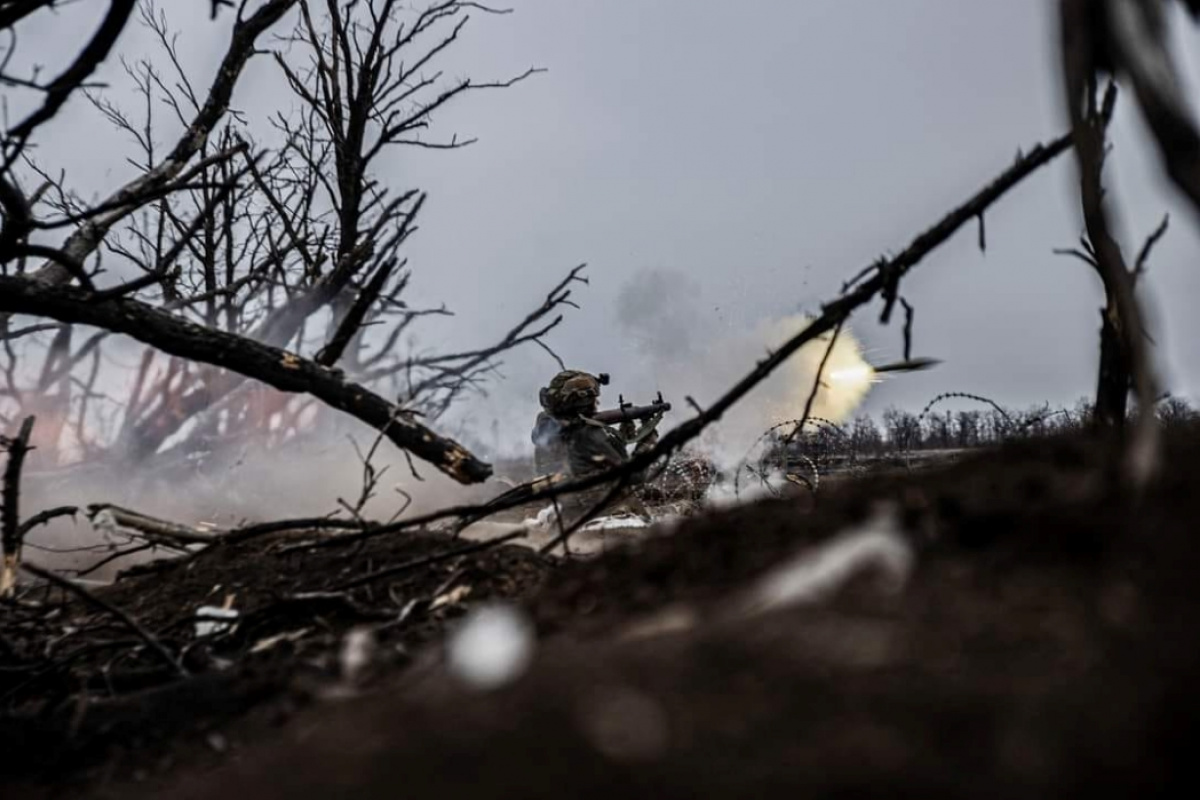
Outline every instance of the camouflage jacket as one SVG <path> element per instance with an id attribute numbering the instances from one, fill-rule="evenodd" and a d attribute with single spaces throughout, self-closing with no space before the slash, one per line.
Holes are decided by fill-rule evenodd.
<path id="1" fill-rule="evenodd" d="M 569 469 L 566 444 L 563 435 L 564 422 L 545 412 L 540 412 L 531 435 L 534 446 L 534 470 L 537 475 L 546 475 L 554 473 L 567 473 Z"/>
<path id="2" fill-rule="evenodd" d="M 622 436 L 605 424 L 581 417 L 563 426 L 563 439 L 565 443 L 568 468 L 572 476 L 580 477 L 624 464 L 629 458 L 626 448 L 626 443 Z"/>
<path id="3" fill-rule="evenodd" d="M 561 473 L 579 477 L 625 463 L 628 459 L 627 444 L 622 434 L 603 424 L 580 416 L 570 419 L 562 419 L 543 412 L 538 417 L 531 437 L 535 446 L 534 456 L 535 470 L 538 474 Z"/>

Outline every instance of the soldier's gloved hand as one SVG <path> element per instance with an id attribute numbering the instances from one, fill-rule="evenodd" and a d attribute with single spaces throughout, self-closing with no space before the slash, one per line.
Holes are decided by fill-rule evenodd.
<path id="1" fill-rule="evenodd" d="M 634 455 L 638 455 L 653 448 L 657 444 L 659 437 L 657 431 L 651 431 L 639 442 L 634 449 Z"/>
<path id="2" fill-rule="evenodd" d="M 619 425 L 618 432 L 622 439 L 627 443 L 633 441 L 637 434 L 638 430 L 633 420 L 625 420 Z"/>

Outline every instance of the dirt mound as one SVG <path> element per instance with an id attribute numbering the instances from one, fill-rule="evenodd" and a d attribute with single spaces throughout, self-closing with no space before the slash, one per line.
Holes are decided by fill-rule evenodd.
<path id="1" fill-rule="evenodd" d="M 103 729 L 64 676 L 58 704 L 10 721 L 5 751 L 33 758 L 38 747 L 80 760 L 87 740 L 94 766 L 85 783 L 96 796 L 265 797 L 426 797 L 775 796 L 822 793 L 958 797 L 1060 796 L 1098 790 L 1147 792 L 1187 776 L 1187 734 L 1200 718 L 1193 688 L 1200 669 L 1200 647 L 1192 634 L 1200 615 L 1194 523 L 1200 508 L 1200 435 L 1172 440 L 1164 477 L 1147 496 L 1134 502 L 1111 491 L 1098 444 L 1075 441 L 1031 442 L 921 473 L 842 486 L 811 503 L 774 501 L 686 520 L 673 531 L 585 561 L 553 563 L 513 546 L 412 571 L 395 585 L 353 590 L 333 608 L 278 607 L 281 598 L 338 586 L 356 574 L 447 550 L 446 539 L 434 534 L 374 542 L 362 551 L 305 548 L 295 537 L 271 539 L 121 582 L 106 594 L 162 635 L 202 603 L 219 605 L 230 591 L 246 622 L 220 646 L 242 650 L 301 626 L 320 626 L 322 636 L 283 644 L 232 674 L 198 664 L 204 676 L 124 695 L 125 728 Z M 881 500 L 915 561 L 901 592 L 884 591 L 869 573 L 820 599 L 764 611 L 744 602 L 790 561 L 828 550 L 879 514 Z M 448 620 L 487 596 L 521 600 L 541 633 L 534 663 L 517 681 L 493 691 L 472 690 L 444 669 L 435 643 Z M 371 608 L 395 611 L 406 597 L 449 597 L 457 586 L 472 588 L 379 635 L 416 656 L 381 658 L 376 680 L 331 700 L 340 638 Z M 132 736 L 163 712 L 155 694 L 168 693 L 175 723 L 154 747 Z M 44 722 L 41 740 L 16 737 L 34 719 L 74 722 L 67 730 Z"/>
<path id="2" fill-rule="evenodd" d="M 449 560 L 443 556 L 465 547 L 444 534 L 418 533 L 369 539 L 356 546 L 320 547 L 329 540 L 302 534 L 283 534 L 214 547 L 188 559 L 158 561 L 132 570 L 95 595 L 131 616 L 148 634 L 181 657 L 174 668 L 105 613 L 51 590 L 39 608 L 0 608 L 4 618 L 0 695 L 10 710 L 0 718 L 0 745 L 7 774 L 35 779 L 73 777 L 86 780 L 98 774 L 140 775 L 171 762 L 178 746 L 210 743 L 212 730 L 252 709 L 266 707 L 265 718 L 278 719 L 310 701 L 319 688 L 340 676 L 339 651 L 347 633 L 358 626 L 372 630 L 379 670 L 404 668 L 422 645 L 439 636 L 447 622 L 463 614 L 466 602 L 528 598 L 541 583 L 552 562 L 522 547 L 506 546 Z M 386 570 L 395 572 L 348 591 L 343 586 Z M 218 617 L 225 607 L 237 613 L 228 623 Z M 206 623 L 220 636 L 204 636 Z"/>

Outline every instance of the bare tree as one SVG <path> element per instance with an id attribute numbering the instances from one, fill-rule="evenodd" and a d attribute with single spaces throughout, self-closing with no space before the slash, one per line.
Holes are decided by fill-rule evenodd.
<path id="1" fill-rule="evenodd" d="M 1128 291 L 1130 299 L 1140 277 L 1145 273 L 1151 251 L 1167 230 L 1168 220 L 1165 216 L 1160 225 L 1145 241 L 1132 268 L 1127 265 L 1120 248 L 1110 233 L 1110 227 L 1100 206 L 1103 194 L 1102 177 L 1104 162 L 1107 151 L 1105 130 L 1116 99 L 1116 90 L 1110 87 L 1103 104 L 1097 105 L 1094 92 L 1090 94 L 1087 107 L 1079 122 L 1082 136 L 1089 142 L 1086 148 L 1088 157 L 1081 162 L 1084 170 L 1081 184 L 1087 230 L 1076 248 L 1055 250 L 1059 254 L 1072 256 L 1088 264 L 1100 279 L 1104 290 L 1105 306 L 1101 311 L 1100 356 L 1094 404 L 1093 423 L 1103 429 L 1120 429 L 1124 425 L 1128 407 L 1128 397 L 1134 381 L 1134 366 L 1126 328 L 1130 324 L 1123 313 L 1122 293 Z M 1092 236 L 1102 238 L 1105 246 L 1097 248 Z M 1144 331 L 1135 331 L 1132 335 L 1145 340 Z"/>
<path id="2" fill-rule="evenodd" d="M 1130 9 L 1130 3 L 1080 0 L 1062 0 L 1060 5 L 1061 45 L 1064 100 L 1072 125 L 1072 138 L 1080 175 L 1080 194 L 1092 261 L 1102 279 L 1112 312 L 1106 310 L 1102 345 L 1107 340 L 1114 353 L 1102 354 L 1100 385 L 1097 398 L 1096 420 L 1119 429 L 1124 417 L 1112 415 L 1117 393 L 1123 406 L 1130 379 L 1138 398 L 1138 415 L 1125 452 L 1120 474 L 1140 489 L 1154 475 L 1158 457 L 1158 433 L 1153 407 L 1157 394 L 1157 381 L 1151 362 L 1142 309 L 1134 292 L 1136 271 L 1129 269 L 1112 234 L 1111 211 L 1106 205 L 1102 181 L 1106 126 L 1116 100 L 1116 89 L 1111 84 L 1102 103 L 1097 101 L 1097 80 L 1101 72 L 1119 67 L 1113 57 L 1119 53 L 1112 37 L 1133 33 L 1136 17 L 1117 19 L 1112 15 L 1121 8 Z M 1157 4 L 1139 3 L 1143 10 Z"/>
<path id="3" fill-rule="evenodd" d="M 0 285 L 8 393 L 14 415 L 34 402 L 44 420 L 39 435 L 59 439 L 71 418 L 76 447 L 98 446 L 83 420 L 107 399 L 117 406 L 108 437 L 109 451 L 140 459 L 158 453 L 186 454 L 253 434 L 266 440 L 292 436 L 317 415 L 315 400 L 376 427 L 391 441 L 460 480 L 481 481 L 491 469 L 460 445 L 433 432 L 423 420 L 434 420 L 467 389 L 481 386 L 505 352 L 531 342 L 551 352 L 544 339 L 559 323 L 583 268 L 575 268 L 499 341 L 457 353 L 412 353 L 399 344 L 416 320 L 448 309 L 411 307 L 404 298 L 411 276 L 402 252 L 427 196 L 417 189 L 393 187 L 379 178 L 375 162 L 389 147 L 456 149 L 473 140 L 430 135 L 434 113 L 471 90 L 512 86 L 537 69 L 500 81 L 444 80 L 437 61 L 458 39 L 472 12 L 503 13 L 475 3 L 442 1 L 415 12 L 392 0 L 351 3 L 267 0 L 251 15 L 241 6 L 223 63 L 206 93 L 183 71 L 164 15 L 147 3 L 140 18 L 157 36 L 163 68 L 148 58 L 125 68 L 142 99 L 141 119 L 95 93 L 88 96 L 104 117 L 135 139 L 140 174 L 96 206 L 81 202 L 48 168 L 32 164 L 43 188 L 27 197 L 14 181 L 4 183 L 5 226 L 0 261 L 15 268 Z M 258 40 L 295 6 L 300 18 L 274 59 L 300 105 L 299 113 L 274 115 L 273 129 L 256 135 L 241 116 L 227 113 L 232 93 L 246 60 L 262 50 Z M 148 344 L 127 397 L 102 398 L 94 391 L 100 346 L 115 331 Z M 181 132 L 173 145 L 163 149 L 156 107 L 166 107 Z M 32 233 L 74 227 L 59 248 L 31 245 Z M 36 394 L 19 384 L 18 362 L 28 371 L 31 356 L 42 359 Z M 104 261 L 116 263 L 126 280 L 101 288 Z M 12 325 L 15 313 L 53 318 L 62 325 Z M 78 343 L 72 325 L 98 327 Z M 28 272 L 24 261 L 33 255 L 46 260 Z M 52 210 L 49 218 L 32 212 L 38 206 Z"/>

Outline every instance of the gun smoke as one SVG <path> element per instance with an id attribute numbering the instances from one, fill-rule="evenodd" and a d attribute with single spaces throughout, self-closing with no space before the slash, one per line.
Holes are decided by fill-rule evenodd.
<path id="1" fill-rule="evenodd" d="M 797 312 L 745 323 L 719 321 L 703 297 L 698 284 L 682 272 L 661 269 L 645 271 L 625 285 L 617 297 L 617 318 L 626 336 L 636 343 L 639 359 L 638 368 L 621 383 L 644 387 L 647 393 L 660 389 L 686 414 L 684 397 L 689 396 L 702 406 L 709 405 L 773 349 L 804 328 L 810 318 Z M 805 345 L 704 435 L 701 447 L 723 467 L 735 466 L 759 437 L 774 424 L 801 417 L 829 343 L 829 334 Z M 840 422 L 848 418 L 864 399 L 875 377 L 872 368 L 863 358 L 860 345 L 849 330 L 843 329 L 835 342 L 809 415 Z"/>
<path id="2" fill-rule="evenodd" d="M 35 450 L 28 470 L 23 508 L 28 515 L 54 505 L 112 503 L 188 524 L 207 522 L 224 529 L 248 521 L 348 513 L 339 501 L 356 506 L 364 476 L 363 459 L 378 433 L 327 408 L 300 439 L 271 449 L 256 441 L 227 442 L 189 458 L 151 457 L 144 467 L 83 462 L 73 467 L 41 461 Z M 698 284 L 680 272 L 648 269 L 619 291 L 615 311 L 618 336 L 632 346 L 636 356 L 624 364 L 602 400 L 605 407 L 615 406 L 618 390 L 635 402 L 649 401 L 659 389 L 675 408 L 663 422 L 664 430 L 690 413 L 685 397 L 707 406 L 768 352 L 801 329 L 808 319 L 799 313 L 743 324 L 714 321 Z M 706 434 L 699 446 L 723 468 L 737 464 L 757 438 L 772 424 L 801 417 L 829 338 L 805 346 Z M 497 384 L 488 396 L 474 398 L 442 421 L 442 427 L 488 458 L 525 457 L 530 452 L 529 431 L 537 409 L 535 381 L 548 379 L 540 372 Z M 416 514 L 449 504 L 479 500 L 496 492 L 496 484 L 466 489 L 419 465 L 421 480 L 414 477 L 403 454 L 385 441 L 371 458 L 380 476 L 373 497 L 358 510 L 365 518 L 388 519 L 401 510 Z M 852 335 L 844 329 L 832 350 L 811 414 L 839 422 L 852 413 L 868 391 L 873 375 Z M 58 520 L 28 536 L 31 552 L 46 546 L 58 551 L 96 545 L 98 535 L 83 518 Z M 139 348 L 116 338 L 115 358 L 107 360 L 101 385 L 113 397 L 125 396 Z M 42 551 L 33 557 L 49 566 L 93 559 L 94 555 Z M 50 419 L 44 415 L 34 437 L 48 429 Z M 487 441 L 487 420 L 504 421 L 493 426 L 491 441 Z"/>

